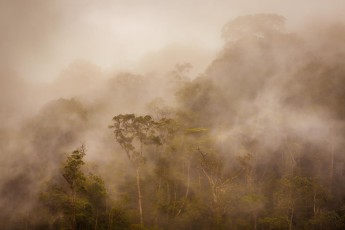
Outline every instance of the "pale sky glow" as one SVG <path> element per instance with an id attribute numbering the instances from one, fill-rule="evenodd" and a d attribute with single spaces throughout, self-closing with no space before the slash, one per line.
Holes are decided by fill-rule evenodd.
<path id="1" fill-rule="evenodd" d="M 151 0 L 113 1 L 109 0 L 93 1 L 78 1 L 56 0 L 43 2 L 38 0 L 31 0 L 24 4 L 20 1 L 2 1 L 1 23 L 4 27 L 4 57 L 22 77 L 43 81 L 49 81 L 57 76 L 60 71 L 76 59 L 85 59 L 98 65 L 105 70 L 128 69 L 148 52 L 155 52 L 171 44 L 194 45 L 201 47 L 209 52 L 217 52 L 222 45 L 220 34 L 222 26 L 228 21 L 240 15 L 258 13 L 274 13 L 281 14 L 287 18 L 288 29 L 297 27 L 302 24 L 309 23 L 318 18 L 321 20 L 344 19 L 345 1 L 339 0 L 324 1 L 320 0 L 289 1 L 277 0 L 219 0 L 215 1 L 207 0 L 187 0 L 183 1 Z"/>

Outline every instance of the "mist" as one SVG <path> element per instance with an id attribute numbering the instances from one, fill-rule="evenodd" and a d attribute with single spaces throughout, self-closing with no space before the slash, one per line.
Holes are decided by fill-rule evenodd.
<path id="1" fill-rule="evenodd" d="M 345 2 L 334 0 L 331 4 L 324 1 L 276 1 L 272 0 L 250 1 L 177 1 L 171 2 L 154 0 L 142 1 L 71 1 L 3 0 L 0 4 L 0 116 L 2 123 L 0 127 L 0 220 L 2 229 L 342 229 L 345 225 L 345 158 L 343 153 L 345 132 L 344 88 L 345 80 Z M 77 151 L 84 158 L 77 191 L 66 177 L 68 163 Z M 129 139 L 118 139 L 123 115 L 133 123 L 147 121 L 147 134 L 121 133 Z"/>

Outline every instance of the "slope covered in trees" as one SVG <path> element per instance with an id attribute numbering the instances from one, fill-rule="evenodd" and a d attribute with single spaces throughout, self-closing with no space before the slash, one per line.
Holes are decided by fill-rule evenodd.
<path id="1" fill-rule="evenodd" d="M 113 75 L 102 87 L 76 95 L 75 99 L 61 99 L 50 102 L 34 117 L 25 121 L 16 129 L 0 129 L 0 147 L 4 153 L 1 160 L 8 163 L 1 169 L 4 176 L 0 182 L 1 207 L 0 220 L 4 229 L 212 229 L 345 229 L 345 190 L 344 121 L 345 47 L 343 43 L 345 36 L 345 26 L 341 24 L 315 30 L 310 34 L 285 32 L 284 18 L 278 15 L 261 14 L 240 17 L 226 24 L 222 31 L 224 46 L 205 72 L 191 80 L 187 76 L 192 64 L 180 63 L 162 78 L 129 73 Z M 83 143 L 87 146 L 72 151 Z"/>

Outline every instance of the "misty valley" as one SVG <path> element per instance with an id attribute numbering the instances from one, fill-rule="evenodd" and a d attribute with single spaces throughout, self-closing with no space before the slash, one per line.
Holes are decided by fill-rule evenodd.
<path id="1" fill-rule="evenodd" d="M 171 64 L 169 58 L 160 57 L 172 67 L 166 72 L 106 71 L 89 61 L 78 60 L 70 64 L 52 84 L 38 85 L 22 80 L 9 70 L 0 80 L 4 83 L 0 101 L 6 101 L 0 112 L 2 123 L 0 127 L 0 230 L 50 229 L 63 230 L 152 230 L 175 229 L 216 230 L 225 229 L 284 230 L 303 229 L 320 230 L 345 229 L 345 24 L 336 23 L 312 26 L 305 30 L 287 31 L 284 17 L 276 14 L 255 14 L 240 16 L 226 23 L 220 33 L 224 45 L 201 73 L 193 73 L 194 64 L 188 60 Z"/>

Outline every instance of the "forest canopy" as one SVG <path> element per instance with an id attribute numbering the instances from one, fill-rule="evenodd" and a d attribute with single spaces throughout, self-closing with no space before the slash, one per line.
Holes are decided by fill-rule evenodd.
<path id="1" fill-rule="evenodd" d="M 0 126 L 1 169 L 0 192 L 0 217 L 1 229 L 105 229 L 199 229 L 303 229 L 328 230 L 345 228 L 345 158 L 344 153 L 345 123 L 345 45 L 345 25 L 339 23 L 316 28 L 308 34 L 285 31 L 285 17 L 274 14 L 258 14 L 241 16 L 225 24 L 221 32 L 224 44 L 220 51 L 202 74 L 193 77 L 189 75 L 194 63 L 171 63 L 172 69 L 162 76 L 152 74 L 124 72 L 108 74 L 108 80 L 93 81 L 90 73 L 96 77 L 105 73 L 88 62 L 75 63 L 51 89 L 59 91 L 65 81 L 71 90 L 64 97 L 52 99 L 35 114 L 14 125 Z M 83 88 L 84 79 L 90 84 Z"/>

